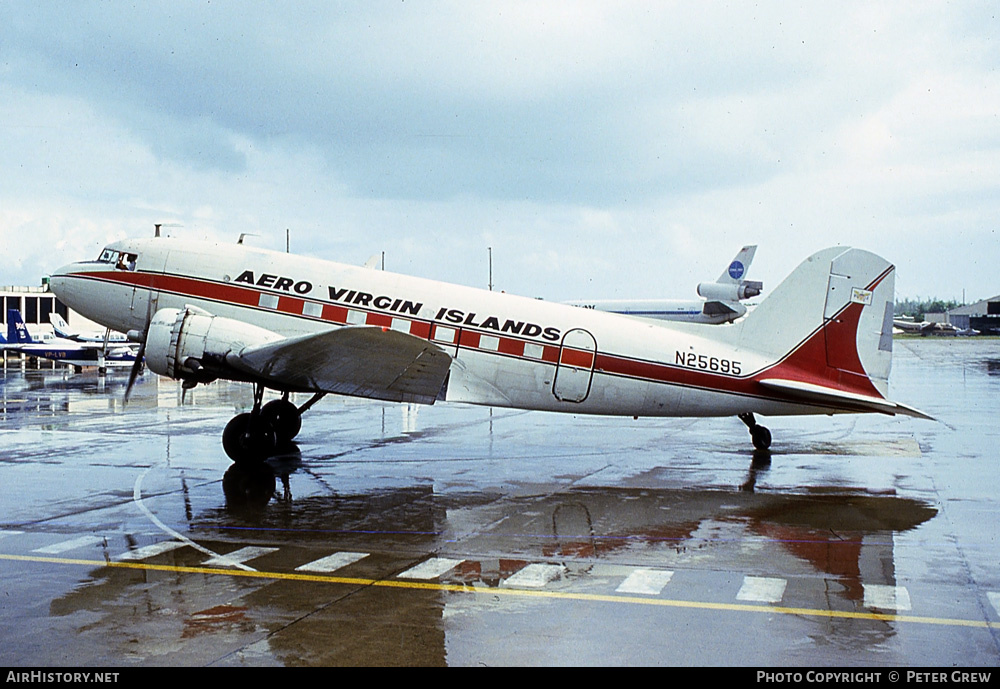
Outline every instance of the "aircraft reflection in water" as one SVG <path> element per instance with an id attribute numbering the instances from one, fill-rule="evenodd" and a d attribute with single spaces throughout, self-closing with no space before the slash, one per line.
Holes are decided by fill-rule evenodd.
<path id="1" fill-rule="evenodd" d="M 88 628 L 128 629 L 107 653 L 126 652 L 156 663 L 157 654 L 174 652 L 174 642 L 205 635 L 238 648 L 249 638 L 268 638 L 258 657 L 280 663 L 313 664 L 344 662 L 349 648 L 367 654 L 371 662 L 425 664 L 446 662 L 445 632 L 458 633 L 450 628 L 446 609 L 489 593 L 531 562 L 559 563 L 567 572 L 563 588 L 582 585 L 590 592 L 600 585 L 601 566 L 679 568 L 742 571 L 752 550 L 754 571 L 798 577 L 799 586 L 811 587 L 810 606 L 841 611 L 863 611 L 865 585 L 895 586 L 894 537 L 935 517 L 936 509 L 922 501 L 899 497 L 818 490 L 794 495 L 756 494 L 744 492 L 585 487 L 552 493 L 553 486 L 523 487 L 518 495 L 470 493 L 438 494 L 429 486 L 297 499 L 293 515 L 272 508 L 241 519 L 223 508 L 192 516 L 190 526 L 200 545 L 223 552 L 232 552 L 234 531 L 244 540 L 258 533 L 279 553 L 266 562 L 288 572 L 327 554 L 375 547 L 379 552 L 336 574 L 343 577 L 390 576 L 421 551 L 458 559 L 475 552 L 439 581 L 480 587 L 445 596 L 439 591 L 400 590 L 393 594 L 395 603 L 373 607 L 372 597 L 336 595 L 338 608 L 328 616 L 305 622 L 300 634 L 285 631 L 288 615 L 269 615 L 281 629 L 263 628 L 255 609 L 285 606 L 294 617 L 316 605 L 317 590 L 297 581 L 240 579 L 241 596 L 229 605 L 205 604 L 209 578 L 193 589 L 174 576 L 154 582 L 140 571 L 101 567 L 90 572 L 91 582 L 53 602 L 50 612 L 58 616 L 86 610 Z M 864 630 L 866 645 L 894 635 L 893 624 L 875 620 L 829 619 L 821 616 L 801 624 L 818 625 L 827 645 L 826 630 Z M 188 547 L 157 555 L 159 565 L 198 566 L 206 556 Z M 420 629 L 421 644 L 400 644 L 398 635 L 386 631 L 401 626 Z M 836 636 L 848 645 L 854 636 L 846 632 Z"/>
<path id="2" fill-rule="evenodd" d="M 126 387 L 127 377 L 116 378 L 112 375 L 98 375 L 95 368 L 91 370 L 91 374 L 71 375 L 68 369 L 41 369 L 37 370 L 18 371 L 18 375 L 6 375 L 0 388 L 0 418 L 12 418 L 29 414 L 37 416 L 55 416 L 83 408 L 112 412 L 122 406 L 121 395 Z"/>

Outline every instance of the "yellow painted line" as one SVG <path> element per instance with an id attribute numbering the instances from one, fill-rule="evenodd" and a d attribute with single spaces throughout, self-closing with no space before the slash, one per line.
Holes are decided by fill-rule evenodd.
<path id="1" fill-rule="evenodd" d="M 462 593 L 485 595 L 619 603 L 665 607 L 848 619 L 867 620 L 991 629 L 1000 629 L 1000 622 L 881 613 L 827 610 L 766 605 L 761 604 L 716 603 L 617 595 L 519 589 L 403 580 L 374 579 L 293 572 L 251 571 L 190 566 L 162 565 L 138 562 L 80 559 L 26 555 L 0 554 L 0 560 L 152 571 L 157 571 L 273 580 L 292 581 Z"/>

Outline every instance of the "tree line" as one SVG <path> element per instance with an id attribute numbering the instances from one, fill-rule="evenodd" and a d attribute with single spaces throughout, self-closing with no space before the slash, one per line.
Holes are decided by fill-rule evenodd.
<path id="1" fill-rule="evenodd" d="M 917 321 L 923 321 L 925 314 L 932 313 L 941 313 L 962 305 L 960 302 L 952 300 L 943 300 L 934 298 L 924 299 L 918 297 L 915 299 L 902 299 L 895 302 L 894 314 L 897 316 L 911 316 Z"/>

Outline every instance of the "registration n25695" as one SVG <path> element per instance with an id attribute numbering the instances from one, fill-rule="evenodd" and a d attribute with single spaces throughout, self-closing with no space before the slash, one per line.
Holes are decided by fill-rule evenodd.
<path id="1" fill-rule="evenodd" d="M 694 352 L 687 352 L 675 351 L 675 364 L 695 369 L 712 372 L 733 375 L 740 375 L 741 371 L 741 363 L 738 361 L 701 354 Z"/>

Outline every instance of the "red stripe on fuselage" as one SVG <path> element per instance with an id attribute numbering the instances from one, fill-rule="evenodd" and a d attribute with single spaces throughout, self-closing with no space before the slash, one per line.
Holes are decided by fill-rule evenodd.
<path id="1" fill-rule="evenodd" d="M 856 335 L 862 304 L 850 303 L 835 318 L 816 329 L 778 362 L 752 374 L 735 376 L 699 370 L 661 362 L 636 359 L 598 351 L 596 355 L 586 350 L 574 350 L 501 336 L 497 354 L 532 361 L 540 360 L 524 355 L 526 341 L 543 346 L 542 362 L 552 364 L 560 363 L 588 367 L 593 363 L 594 372 L 655 383 L 680 386 L 757 398 L 802 403 L 793 397 L 764 388 L 757 383 L 760 379 L 777 377 L 806 382 L 864 395 L 882 397 L 865 374 L 857 353 Z M 80 277 L 109 281 L 260 310 L 260 295 L 275 292 L 181 276 L 129 271 L 100 271 L 76 275 Z M 849 347 L 853 354 L 851 370 L 836 369 L 827 365 L 826 346 L 828 334 L 836 346 Z M 322 305 L 321 321 L 346 325 L 348 308 L 323 302 L 314 302 Z M 315 319 L 302 315 L 305 299 L 277 295 L 279 299 L 278 311 L 302 318 Z M 479 340 L 482 333 L 461 327 L 459 346 L 479 351 Z M 393 316 L 386 313 L 367 311 L 367 324 L 390 327 Z M 411 326 L 411 333 L 426 340 L 430 334 L 430 322 L 411 320 L 411 324 L 426 324 L 422 329 Z M 872 291 L 891 271 L 891 266 L 867 288 Z"/>

